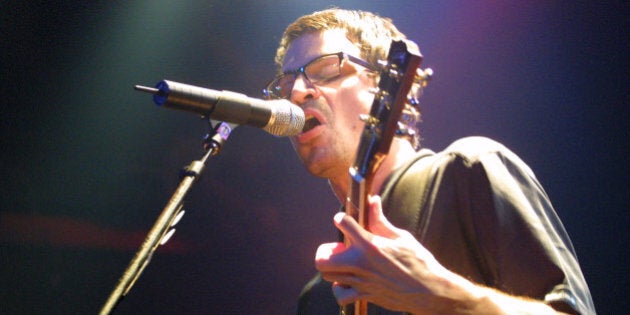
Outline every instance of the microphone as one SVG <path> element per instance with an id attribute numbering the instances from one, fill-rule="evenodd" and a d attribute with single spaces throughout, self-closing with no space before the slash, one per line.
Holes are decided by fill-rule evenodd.
<path id="1" fill-rule="evenodd" d="M 287 100 L 265 100 L 247 97 L 243 94 L 227 91 L 218 91 L 166 80 L 157 83 L 156 88 L 134 85 L 136 90 L 153 94 L 153 99 L 156 105 L 190 112 L 217 120 L 243 125 L 247 125 L 260 128 L 273 135 L 280 136 L 298 135 L 304 127 L 305 117 L 303 110 Z"/>

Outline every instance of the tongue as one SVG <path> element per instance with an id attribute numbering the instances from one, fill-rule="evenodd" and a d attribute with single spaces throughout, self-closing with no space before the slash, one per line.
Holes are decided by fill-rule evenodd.
<path id="1" fill-rule="evenodd" d="M 302 131 L 303 133 L 308 131 L 317 126 L 320 125 L 319 121 L 317 119 L 313 118 L 308 118 L 305 123 Z"/>

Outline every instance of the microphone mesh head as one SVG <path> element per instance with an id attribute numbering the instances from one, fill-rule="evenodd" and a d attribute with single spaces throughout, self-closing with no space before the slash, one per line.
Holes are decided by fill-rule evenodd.
<path id="1" fill-rule="evenodd" d="M 273 100 L 271 101 L 267 101 L 272 109 L 272 116 L 269 121 L 269 122 L 263 129 L 269 133 L 276 136 L 292 136 L 301 133 L 305 123 L 305 116 L 303 111 L 300 107 L 293 104 L 287 100 Z"/>

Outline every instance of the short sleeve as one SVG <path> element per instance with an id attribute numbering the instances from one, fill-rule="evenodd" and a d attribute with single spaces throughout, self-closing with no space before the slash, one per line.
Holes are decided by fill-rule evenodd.
<path id="1" fill-rule="evenodd" d="M 488 285 L 508 293 L 536 298 L 545 302 L 560 311 L 584 314 L 595 314 L 594 308 L 588 287 L 581 271 L 571 240 L 551 204 L 547 195 L 529 167 L 505 147 L 489 139 L 477 137 L 461 139 L 445 151 L 451 158 L 445 167 L 454 169 L 448 174 L 455 174 L 458 189 L 457 196 L 461 205 L 460 222 L 463 233 L 473 244 L 468 245 L 475 250 Z"/>

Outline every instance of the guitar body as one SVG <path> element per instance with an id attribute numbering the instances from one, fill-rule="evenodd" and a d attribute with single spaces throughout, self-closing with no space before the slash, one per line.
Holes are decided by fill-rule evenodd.
<path id="1" fill-rule="evenodd" d="M 374 175 L 382 162 L 388 154 L 392 141 L 398 129 L 398 122 L 401 117 L 409 93 L 413 84 L 418 84 L 416 76 L 422 58 L 415 44 L 408 45 L 408 41 L 403 40 L 399 41 L 392 41 L 386 63 L 381 67 L 378 88 L 369 115 L 361 117 L 365 125 L 360 141 L 355 162 L 348 172 L 351 178 L 351 185 L 345 206 L 346 213 L 354 217 L 366 230 L 369 226 L 367 211 L 368 197 Z M 367 301 L 361 300 L 341 308 L 341 315 L 368 315 L 368 305 Z"/>

